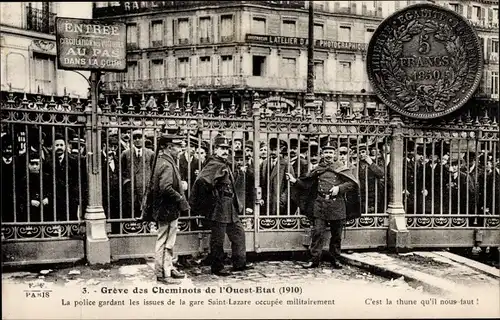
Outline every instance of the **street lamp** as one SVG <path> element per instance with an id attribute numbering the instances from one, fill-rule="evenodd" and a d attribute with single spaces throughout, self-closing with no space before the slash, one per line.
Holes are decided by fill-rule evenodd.
<path id="1" fill-rule="evenodd" d="M 183 86 L 181 87 L 182 99 L 182 107 L 184 107 L 185 103 L 185 94 L 187 90 L 185 86 Z"/>

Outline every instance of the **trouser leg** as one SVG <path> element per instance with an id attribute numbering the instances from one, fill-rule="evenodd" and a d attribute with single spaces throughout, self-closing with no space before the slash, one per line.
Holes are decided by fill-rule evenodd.
<path id="1" fill-rule="evenodd" d="M 334 221 L 330 221 L 330 227 L 331 237 L 329 247 L 329 251 L 331 255 L 334 260 L 337 260 L 340 255 L 341 251 L 342 232 L 345 222 L 345 220 L 332 220 Z"/>
<path id="2" fill-rule="evenodd" d="M 171 271 L 174 267 L 173 268 L 174 253 L 174 249 L 178 228 L 178 221 L 177 219 L 167 223 L 168 225 L 168 232 L 167 239 L 165 245 L 164 261 L 163 263 L 164 269 L 164 273 L 166 277 L 171 276 Z"/>
<path id="3" fill-rule="evenodd" d="M 226 230 L 228 237 L 231 242 L 232 256 L 233 267 L 236 268 L 244 267 L 246 264 L 246 251 L 245 234 L 243 226 L 241 222 L 242 221 L 238 221 L 227 225 L 227 230 Z"/>
<path id="4" fill-rule="evenodd" d="M 211 262 L 211 266 L 212 272 L 216 272 L 222 270 L 224 267 L 224 252 L 223 248 L 226 231 L 227 224 L 212 221 L 210 224 L 211 226 L 210 246 L 211 256 L 212 261 Z"/>
<path id="5" fill-rule="evenodd" d="M 156 277 L 162 278 L 169 275 L 164 274 L 165 248 L 168 236 L 169 225 L 164 223 L 159 222 L 158 225 L 157 238 L 155 246 L 155 271 Z"/>
<path id="6" fill-rule="evenodd" d="M 322 219 L 316 218 L 314 220 L 314 225 L 312 229 L 312 238 L 310 250 L 311 256 L 311 261 L 318 263 L 320 262 L 322 250 L 325 244 L 325 238 L 324 234 L 326 230 L 326 221 Z"/>

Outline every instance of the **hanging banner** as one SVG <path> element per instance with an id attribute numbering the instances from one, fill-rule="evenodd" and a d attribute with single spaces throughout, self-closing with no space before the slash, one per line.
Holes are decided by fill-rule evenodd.
<path id="1" fill-rule="evenodd" d="M 70 70 L 89 70 L 116 71 L 126 71 L 126 26 L 124 23 L 100 21 L 98 20 L 66 18 L 58 17 L 56 20 L 56 38 L 57 46 L 58 68 Z"/>

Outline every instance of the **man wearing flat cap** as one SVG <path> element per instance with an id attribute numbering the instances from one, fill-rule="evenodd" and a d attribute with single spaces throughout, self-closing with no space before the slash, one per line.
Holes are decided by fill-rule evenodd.
<path id="1" fill-rule="evenodd" d="M 342 236 L 342 232 L 346 219 L 358 218 L 360 213 L 359 190 L 359 182 L 346 165 L 334 160 L 336 149 L 332 144 L 326 144 L 323 148 L 323 158 L 318 167 L 305 177 L 297 179 L 291 174 L 287 172 L 287 179 L 297 187 L 302 189 L 308 196 L 305 200 L 306 204 L 301 204 L 301 209 L 305 208 L 304 214 L 313 221 L 312 238 L 310 249 L 311 259 L 303 268 L 317 268 L 320 264 L 322 250 L 326 241 L 325 232 L 328 226 L 330 227 L 331 236 L 329 249 L 332 259 L 332 265 L 334 269 L 338 269 L 342 268 L 338 261 L 340 254 Z"/>
<path id="2" fill-rule="evenodd" d="M 146 186 L 149 181 L 151 173 L 151 169 L 154 157 L 154 152 L 146 148 L 144 144 L 144 139 L 142 130 L 137 129 L 132 132 L 133 145 L 130 149 L 123 151 L 121 156 L 124 196 L 123 218 L 140 217 L 140 209 Z"/>
<path id="3" fill-rule="evenodd" d="M 221 135 L 215 136 L 214 147 L 214 154 L 208 158 L 206 163 L 196 180 L 193 187 L 190 199 L 192 211 L 195 215 L 203 215 L 211 229 L 210 247 L 211 255 L 211 272 L 216 275 L 223 276 L 228 276 L 230 273 L 224 269 L 224 241 L 226 233 L 231 243 L 232 253 L 233 271 L 242 271 L 250 268 L 246 263 L 245 231 L 239 217 L 243 212 L 243 204 L 235 187 L 235 180 L 232 170 L 232 166 L 228 161 L 230 145 L 228 138 Z"/>
<path id="4" fill-rule="evenodd" d="M 154 221 L 158 224 L 158 231 L 155 249 L 155 272 L 157 281 L 168 284 L 176 284 L 180 283 L 177 279 L 184 278 L 185 275 L 175 269 L 173 265 L 173 259 L 174 255 L 173 250 L 175 244 L 178 227 L 178 219 L 181 213 L 187 213 L 190 208 L 184 194 L 180 172 L 177 162 L 181 151 L 182 136 L 170 132 L 162 135 L 159 139 L 158 144 L 159 152 L 156 164 L 151 181 L 150 190 L 148 196 L 147 207 L 143 209 L 143 214 L 139 220 Z"/>

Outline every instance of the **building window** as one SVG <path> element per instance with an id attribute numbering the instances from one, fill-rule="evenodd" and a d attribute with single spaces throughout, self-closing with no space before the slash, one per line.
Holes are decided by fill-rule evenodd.
<path id="1" fill-rule="evenodd" d="M 254 33 L 263 35 L 267 33 L 266 28 L 266 19 L 264 18 L 260 18 L 254 17 L 252 23 L 252 29 Z"/>
<path id="2" fill-rule="evenodd" d="M 204 77 L 211 76 L 212 72 L 211 71 L 211 60 L 209 56 L 203 56 L 205 57 L 200 57 L 200 59 L 198 71 L 198 75 L 202 77 Z"/>
<path id="3" fill-rule="evenodd" d="M 493 62 L 498 63 L 499 61 L 499 40 L 497 39 L 491 39 L 491 46 L 489 55 L 489 59 Z"/>
<path id="4" fill-rule="evenodd" d="M 294 58 L 282 58 L 281 72 L 281 76 L 284 78 L 295 78 L 296 76 L 296 59 Z"/>
<path id="5" fill-rule="evenodd" d="M 34 61 L 35 79 L 35 86 L 37 90 L 39 89 L 42 94 L 50 95 L 55 94 L 56 88 L 56 77 L 55 60 L 52 56 L 39 54 L 33 54 Z"/>
<path id="6" fill-rule="evenodd" d="M 324 34 L 324 28 L 323 24 L 314 24 L 314 38 L 317 39 L 325 39 Z"/>
<path id="7" fill-rule="evenodd" d="M 151 26 L 151 46 L 154 47 L 159 47 L 163 46 L 163 22 L 162 20 L 158 20 L 156 21 L 152 21 Z"/>
<path id="8" fill-rule="evenodd" d="M 177 37 L 179 44 L 188 44 L 190 36 L 189 35 L 189 19 L 179 19 L 178 22 L 177 33 L 178 37 Z"/>
<path id="9" fill-rule="evenodd" d="M 233 74 L 234 69 L 233 66 L 233 57 L 229 55 L 225 55 L 227 56 L 221 56 L 221 75 L 224 76 L 232 76 Z"/>
<path id="10" fill-rule="evenodd" d="M 324 62 L 322 61 L 315 61 L 314 64 L 314 71 L 315 79 L 322 80 L 324 79 Z"/>
<path id="11" fill-rule="evenodd" d="M 53 11 L 52 3 L 48 2 L 29 2 L 26 8 L 27 29 L 38 32 L 50 34 L 55 34 L 55 21 L 56 15 Z"/>
<path id="12" fill-rule="evenodd" d="M 351 81 L 351 63 L 349 62 L 340 62 L 339 65 L 340 66 L 338 74 L 339 78 L 340 79 L 345 82 Z"/>
<path id="13" fill-rule="evenodd" d="M 225 16 L 221 16 L 221 31 L 220 33 L 222 42 L 229 42 L 234 40 L 233 20 L 233 16 L 231 15 L 223 15 Z"/>
<path id="14" fill-rule="evenodd" d="M 253 56 L 252 59 L 253 66 L 252 75 L 255 76 L 265 76 L 266 74 L 266 57 L 264 56 Z"/>
<path id="15" fill-rule="evenodd" d="M 497 98 L 499 94 L 499 75 L 498 71 L 492 71 L 491 84 L 492 82 L 492 95 L 495 95 Z"/>
<path id="16" fill-rule="evenodd" d="M 164 65 L 163 60 L 153 60 L 151 61 L 150 78 L 153 79 L 160 79 L 164 78 Z"/>
<path id="17" fill-rule="evenodd" d="M 477 20 L 475 21 L 480 21 L 482 19 L 481 16 L 481 7 L 477 6 L 473 6 L 473 19 Z"/>
<path id="18" fill-rule="evenodd" d="M 139 80 L 139 66 L 137 61 L 129 61 L 127 64 L 127 80 L 130 81 L 134 81 Z"/>
<path id="19" fill-rule="evenodd" d="M 371 28 L 367 28 L 365 34 L 365 43 L 369 43 L 374 33 L 375 29 Z"/>
<path id="20" fill-rule="evenodd" d="M 492 15 L 491 19 L 496 26 L 498 26 L 498 18 L 499 20 L 498 13 L 498 9 L 496 8 L 495 7 L 492 11 Z"/>
<path id="21" fill-rule="evenodd" d="M 376 9 L 375 5 L 375 1 L 363 1 L 362 6 L 362 15 L 375 15 Z"/>
<path id="22" fill-rule="evenodd" d="M 348 42 L 352 41 L 351 40 L 351 27 L 347 26 L 340 26 L 339 39 L 339 41 Z"/>
<path id="23" fill-rule="evenodd" d="M 180 78 L 184 78 L 189 76 L 189 58 L 185 57 L 183 57 L 178 59 L 177 77 Z"/>
<path id="24" fill-rule="evenodd" d="M 459 4 L 455 3 L 450 3 L 449 5 L 452 10 L 460 14 L 462 14 L 461 10 L 460 12 L 461 6 L 460 8 Z"/>
<path id="25" fill-rule="evenodd" d="M 283 30 L 282 35 L 284 36 L 291 37 L 295 37 L 296 35 L 296 22 L 292 20 L 284 20 L 283 23 Z"/>
<path id="26" fill-rule="evenodd" d="M 127 47 L 131 49 L 138 48 L 138 28 L 136 24 L 135 23 L 133 24 L 128 24 L 126 28 L 127 36 Z"/>
<path id="27" fill-rule="evenodd" d="M 200 43 L 209 43 L 210 41 L 211 30 L 212 28 L 211 22 L 211 18 L 209 17 L 201 17 L 199 21 L 199 27 Z"/>

